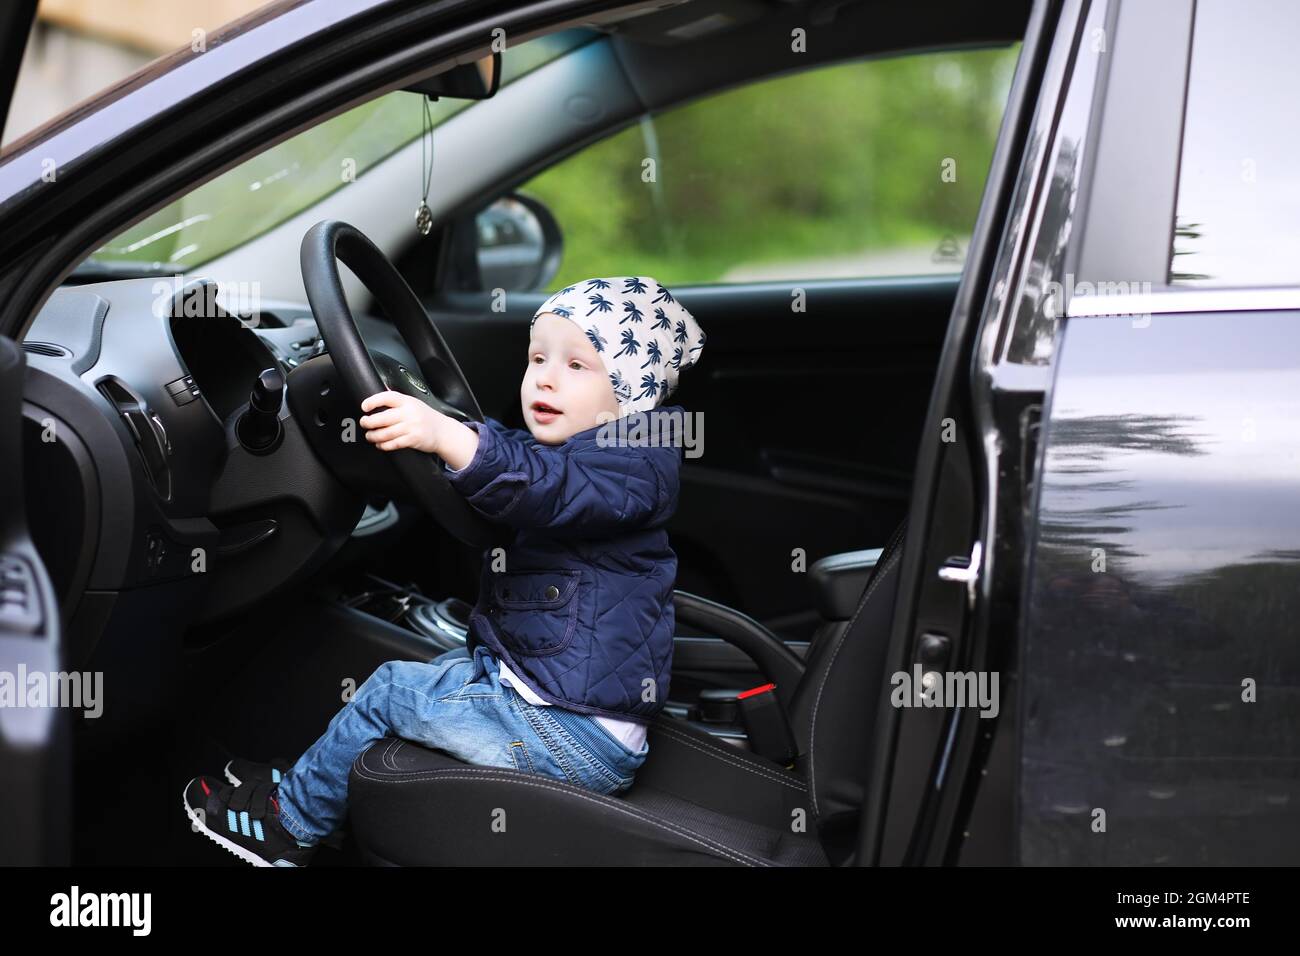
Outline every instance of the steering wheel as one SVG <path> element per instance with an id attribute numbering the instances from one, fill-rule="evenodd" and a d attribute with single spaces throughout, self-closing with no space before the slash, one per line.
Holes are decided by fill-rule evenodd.
<path id="1" fill-rule="evenodd" d="M 461 421 L 483 421 L 483 414 L 459 365 L 422 304 L 384 253 L 356 228 L 342 221 L 324 220 L 307 231 L 300 247 L 301 270 L 309 304 L 335 369 L 353 403 L 356 416 L 361 417 L 360 402 L 379 391 L 392 390 L 416 397 L 436 410 Z M 389 459 L 414 497 L 443 527 L 468 546 L 485 547 L 499 539 L 499 530 L 473 509 L 446 479 L 441 457 L 409 448 L 386 452 L 370 446 L 375 453 Z M 345 297 L 337 262 L 345 263 L 382 307 L 418 364 L 418 373 L 388 356 L 367 350 Z"/>

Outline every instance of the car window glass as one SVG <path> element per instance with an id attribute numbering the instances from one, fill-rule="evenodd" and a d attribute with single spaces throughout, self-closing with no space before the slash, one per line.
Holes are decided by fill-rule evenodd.
<path id="1" fill-rule="evenodd" d="M 624 274 L 632 268 L 671 284 L 717 283 L 960 272 L 972 231 L 1019 47 L 918 54 L 840 64 L 752 83 L 654 115 L 552 166 L 519 188 L 549 206 L 563 234 L 565 256 L 548 292 L 591 275 Z"/>
<path id="2" fill-rule="evenodd" d="M 423 119 L 422 95 L 399 91 L 375 99 L 290 138 L 191 191 L 107 243 L 90 258 L 99 261 L 126 261 L 174 266 L 180 271 L 208 261 L 276 226 L 354 179 L 422 134 Z M 502 87 L 595 37 L 596 31 L 580 29 L 544 36 L 505 50 L 502 56 Z M 429 104 L 435 127 L 476 101 L 443 98 Z"/>
<path id="3" fill-rule="evenodd" d="M 1300 61 L 1295 57 L 1294 40 L 1300 33 L 1300 5 L 1276 0 L 1201 0 L 1196 4 L 1175 222 L 1171 246 L 1169 283 L 1190 286 L 1295 284 L 1300 278 L 1300 171 L 1293 158 L 1300 154 L 1300 126 L 1291 121 L 1294 92 L 1300 84 Z"/>

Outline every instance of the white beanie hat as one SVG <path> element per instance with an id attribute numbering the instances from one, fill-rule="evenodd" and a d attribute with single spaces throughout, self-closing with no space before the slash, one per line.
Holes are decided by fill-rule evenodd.
<path id="1" fill-rule="evenodd" d="M 581 327 L 605 365 L 619 406 L 619 417 L 657 407 L 676 391 L 681 372 L 699 363 L 706 336 L 693 317 L 657 280 L 647 276 L 592 278 L 552 293 L 536 311 L 529 328 L 543 314 L 550 312 L 572 320 Z"/>

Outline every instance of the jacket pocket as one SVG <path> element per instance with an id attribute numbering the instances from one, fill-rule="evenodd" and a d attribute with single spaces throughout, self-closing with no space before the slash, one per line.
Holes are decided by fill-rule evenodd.
<path id="1" fill-rule="evenodd" d="M 494 615 L 502 638 L 511 649 L 523 654 L 541 656 L 559 653 L 571 643 L 577 628 L 580 603 L 577 597 L 581 574 L 579 570 L 536 570 L 515 572 L 498 575 L 493 582 L 493 604 L 498 612 Z"/>

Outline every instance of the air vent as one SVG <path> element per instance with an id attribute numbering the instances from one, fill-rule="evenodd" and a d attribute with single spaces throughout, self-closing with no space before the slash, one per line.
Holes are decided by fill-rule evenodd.
<path id="1" fill-rule="evenodd" d="M 147 405 L 142 398 L 121 380 L 113 376 L 106 376 L 96 382 L 96 387 L 119 413 L 140 454 L 148 476 L 163 500 L 171 500 L 171 478 L 168 458 L 171 452 L 171 446 L 160 418 Z"/>
<path id="2" fill-rule="evenodd" d="M 26 352 L 53 357 L 69 357 L 72 353 L 64 347 L 52 343 L 28 341 L 23 341 L 22 346 Z"/>

